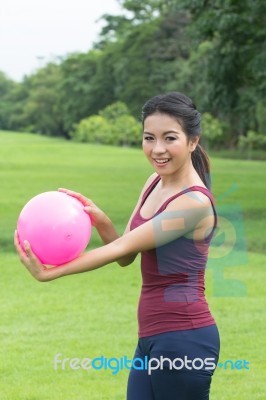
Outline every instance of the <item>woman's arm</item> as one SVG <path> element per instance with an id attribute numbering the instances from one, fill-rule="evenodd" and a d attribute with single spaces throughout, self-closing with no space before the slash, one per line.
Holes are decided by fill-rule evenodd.
<path id="1" fill-rule="evenodd" d="M 108 220 L 107 220 L 102 224 L 97 225 L 97 230 L 99 234 L 103 241 L 106 245 L 116 240 L 120 237 L 110 219 L 108 217 Z M 137 255 L 138 254 L 129 254 L 116 260 L 115 261 L 122 267 L 130 265 L 135 259 Z M 124 233 L 125 234 L 128 230 L 129 232 L 129 228 L 127 227 Z"/>
<path id="2" fill-rule="evenodd" d="M 117 232 L 114 225 L 110 219 L 92 200 L 87 198 L 79 193 L 66 189 L 60 187 L 59 191 L 63 192 L 79 200 L 84 206 L 84 210 L 90 215 L 93 225 L 96 229 L 104 244 L 108 244 L 119 238 L 120 236 Z M 143 195 L 146 190 L 151 183 L 158 174 L 154 173 L 148 179 L 144 185 L 135 208 L 133 211 L 126 228 L 123 234 L 124 235 L 130 231 L 130 226 L 132 219 L 140 205 Z M 116 260 L 118 264 L 122 267 L 128 266 L 136 259 L 137 253 L 129 254 L 121 258 Z"/>
<path id="3" fill-rule="evenodd" d="M 87 198 L 81 194 L 64 188 L 60 188 L 59 191 L 65 193 L 70 196 L 75 198 L 81 202 L 84 206 L 84 210 L 90 217 L 93 225 L 96 229 L 104 244 L 108 244 L 112 242 L 120 237 L 115 228 L 115 227 L 109 217 L 98 207 L 96 205 L 91 199 Z M 136 256 L 136 254 L 133 259 L 131 256 L 128 256 L 117 260 L 118 264 L 122 266 L 128 265 L 133 262 Z"/>
<path id="4" fill-rule="evenodd" d="M 197 196 L 190 197 L 189 194 L 184 194 L 170 203 L 166 210 L 137 228 L 127 233 L 121 237 L 106 245 L 88 252 L 68 263 L 58 267 L 48 268 L 42 265 L 31 251 L 29 244 L 25 244 L 26 253 L 24 253 L 18 242 L 17 234 L 15 237 L 15 244 L 21 261 L 35 278 L 40 281 L 47 281 L 68 275 L 80 273 L 93 270 L 108 264 L 131 254 L 135 254 L 139 252 L 156 248 L 174 240 L 190 232 L 194 232 L 199 229 L 207 229 L 205 221 L 214 213 L 207 197 L 203 200 Z"/>
<path id="5" fill-rule="evenodd" d="M 145 192 L 157 176 L 157 173 L 153 173 L 147 180 L 144 185 L 136 205 L 132 213 L 125 230 L 123 234 L 123 236 L 130 232 L 130 226 L 133 218 L 135 214 L 140 206 L 143 196 Z M 126 256 L 121 258 L 117 261 L 121 267 L 124 267 L 130 265 L 135 259 L 138 253 L 139 252 L 134 252 L 136 253 L 129 254 Z"/>
<path id="6" fill-rule="evenodd" d="M 48 267 L 42 264 L 32 251 L 30 245 L 27 241 L 24 241 L 24 251 L 19 242 L 17 231 L 15 231 L 14 242 L 17 252 L 21 261 L 35 279 L 41 282 L 46 282 L 68 275 L 89 271 L 110 263 L 114 261 L 118 258 L 120 253 L 114 245 L 115 241 L 111 243 L 83 254 L 71 262 L 55 267 Z"/>
<path id="7" fill-rule="evenodd" d="M 90 216 L 92 224 L 96 229 L 104 244 L 107 244 L 118 238 L 119 236 L 115 228 L 110 219 L 91 199 L 87 198 L 81 194 L 64 188 L 60 188 L 59 191 L 77 199 L 77 200 L 81 202 L 84 207 L 84 211 Z"/>

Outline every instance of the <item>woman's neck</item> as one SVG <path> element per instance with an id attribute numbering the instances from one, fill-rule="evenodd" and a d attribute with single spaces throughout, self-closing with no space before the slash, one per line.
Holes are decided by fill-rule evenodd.
<path id="1" fill-rule="evenodd" d="M 195 169 L 191 162 L 191 165 L 182 167 L 175 173 L 170 175 L 162 175 L 161 178 L 161 187 L 163 190 L 167 190 L 172 188 L 175 187 L 182 188 L 186 188 L 197 185 L 198 186 L 205 186 Z"/>

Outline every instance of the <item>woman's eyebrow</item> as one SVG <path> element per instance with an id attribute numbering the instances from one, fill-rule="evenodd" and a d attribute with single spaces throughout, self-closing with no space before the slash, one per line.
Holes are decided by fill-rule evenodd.
<path id="1" fill-rule="evenodd" d="M 181 132 L 174 130 L 171 130 L 163 132 L 163 135 L 169 134 L 171 133 L 180 134 Z M 144 134 L 148 134 L 154 136 L 155 136 L 154 134 L 145 130 L 146 131 L 143 131 Z"/>

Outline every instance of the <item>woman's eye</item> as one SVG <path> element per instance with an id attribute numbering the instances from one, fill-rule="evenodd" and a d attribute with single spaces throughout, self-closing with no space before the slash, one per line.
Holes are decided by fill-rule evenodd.
<path id="1" fill-rule="evenodd" d="M 169 136 L 165 138 L 167 139 L 165 140 L 172 141 L 176 140 L 176 137 L 173 137 Z"/>
<path id="2" fill-rule="evenodd" d="M 143 140 L 149 141 L 153 140 L 153 137 L 149 136 L 151 137 L 147 136 L 143 138 L 145 139 Z"/>

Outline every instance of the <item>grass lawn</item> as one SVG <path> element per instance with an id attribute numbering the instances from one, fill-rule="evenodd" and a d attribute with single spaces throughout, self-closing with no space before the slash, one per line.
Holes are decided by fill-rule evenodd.
<path id="1" fill-rule="evenodd" d="M 94 200 L 112 219 L 122 233 L 138 197 L 141 188 L 147 177 L 152 171 L 140 150 L 86 145 L 26 134 L 0 132 L 0 205 L 0 268 L 1 272 L 0 289 L 0 333 L 1 337 L 0 358 L 0 400 L 7 400 L 97 400 L 124 400 L 128 373 L 125 369 L 116 374 L 109 370 L 72 370 L 67 364 L 65 369 L 54 370 L 54 357 L 60 353 L 62 358 L 127 357 L 132 358 L 137 340 L 136 311 L 141 282 L 138 259 L 129 268 L 121 268 L 113 264 L 87 274 L 72 276 L 44 284 L 33 280 L 18 260 L 13 250 L 12 237 L 18 215 L 24 204 L 36 194 L 61 187 L 67 187 L 83 193 Z M 261 161 L 249 161 L 212 158 L 212 173 L 213 189 L 218 209 L 227 210 L 236 207 L 239 212 L 240 227 L 235 233 L 243 235 L 246 248 L 240 252 L 234 251 L 234 257 L 225 257 L 225 266 L 219 264 L 214 255 L 206 274 L 206 294 L 210 307 L 219 327 L 221 342 L 220 361 L 233 360 L 248 360 L 250 369 L 217 368 L 212 383 L 211 400 L 265 400 L 265 392 L 262 388 L 266 380 L 265 363 L 263 356 L 265 323 L 265 289 L 266 241 L 264 236 L 265 202 L 266 189 L 263 183 L 266 170 L 266 163 Z M 94 232 L 89 248 L 101 244 Z M 241 296 L 240 285 L 245 288 Z"/>

